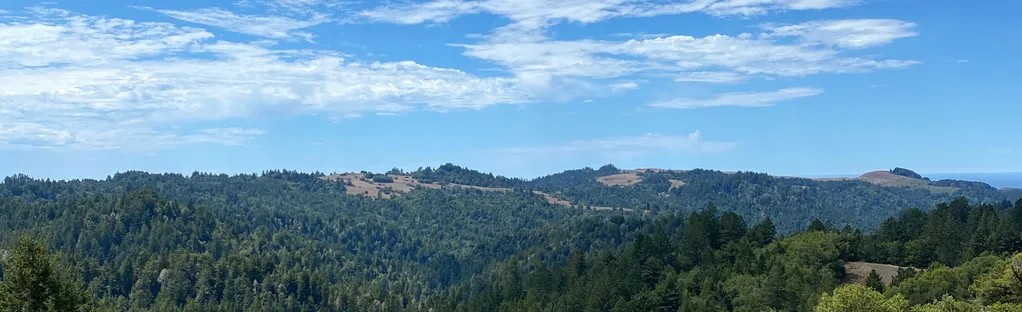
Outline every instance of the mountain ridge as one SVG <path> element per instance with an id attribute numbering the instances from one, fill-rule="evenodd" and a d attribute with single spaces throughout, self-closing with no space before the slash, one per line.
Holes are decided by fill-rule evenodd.
<path id="1" fill-rule="evenodd" d="M 849 225 L 867 230 L 875 228 L 880 221 L 908 208 L 925 208 L 960 197 L 967 198 L 977 203 L 1000 204 L 1022 198 L 1022 190 L 998 190 L 984 183 L 965 181 L 940 181 L 916 185 L 884 185 L 856 179 L 820 179 L 774 176 L 768 174 L 742 171 L 730 172 L 703 169 L 673 170 L 650 168 L 623 170 L 612 165 L 569 170 L 532 179 L 509 178 L 448 163 L 435 168 L 427 167 L 408 172 L 398 169 L 379 174 L 366 171 L 346 174 L 304 173 L 286 170 L 237 175 L 193 173 L 187 176 L 182 174 L 154 174 L 136 171 L 115 174 L 104 180 L 77 180 L 65 181 L 35 180 L 23 175 L 8 177 L 5 181 L 6 187 L 37 183 L 63 185 L 86 185 L 90 187 L 138 187 L 137 181 L 145 181 L 146 187 L 159 189 L 166 184 L 180 185 L 186 188 L 207 187 L 231 181 L 249 181 L 264 178 L 281 179 L 310 190 L 317 188 L 316 184 L 325 182 L 349 195 L 384 199 L 429 189 L 450 193 L 459 189 L 477 191 L 527 192 L 551 205 L 589 210 L 640 211 L 646 213 L 677 212 L 686 213 L 700 210 L 712 204 L 724 211 L 736 212 L 749 222 L 773 218 L 779 231 L 784 232 L 801 228 L 818 219 L 838 225 Z"/>

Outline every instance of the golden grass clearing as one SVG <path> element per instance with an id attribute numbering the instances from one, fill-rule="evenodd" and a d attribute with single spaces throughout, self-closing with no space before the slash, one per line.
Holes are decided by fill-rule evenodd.
<path id="1" fill-rule="evenodd" d="M 898 275 L 899 266 L 884 264 L 864 262 L 849 262 L 844 265 L 846 273 L 843 283 L 855 283 L 864 284 L 871 270 L 876 270 L 885 286 L 889 286 L 894 277 Z"/>

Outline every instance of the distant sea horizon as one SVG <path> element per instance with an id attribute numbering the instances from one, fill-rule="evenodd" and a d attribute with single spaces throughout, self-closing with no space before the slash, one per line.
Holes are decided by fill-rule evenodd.
<path id="1" fill-rule="evenodd" d="M 921 175 L 935 181 L 947 179 L 984 182 L 996 188 L 1015 188 L 1022 189 L 1022 172 L 1006 172 L 984 173 L 924 173 L 920 172 Z M 808 178 L 856 178 L 862 174 L 821 174 L 817 175 L 805 176 Z"/>
<path id="2" fill-rule="evenodd" d="M 920 174 L 922 175 L 936 181 L 936 180 L 949 179 L 973 181 L 977 181 L 986 183 L 996 188 L 1022 188 L 1022 172 L 1005 172 L 1003 173 L 934 173 Z"/>

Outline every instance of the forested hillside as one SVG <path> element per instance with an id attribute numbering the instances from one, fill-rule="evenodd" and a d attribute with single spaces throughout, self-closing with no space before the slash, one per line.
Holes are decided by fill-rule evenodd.
<path id="1" fill-rule="evenodd" d="M 531 193 L 466 190 L 423 190 L 392 200 L 378 200 L 343 194 L 343 185 L 320 180 L 317 175 L 270 171 L 260 176 L 191 175 L 153 175 L 134 172 L 116 175 L 105 181 L 48 182 L 21 177 L 7 178 L 0 201 L 0 236 L 8 246 L 23 234 L 39 237 L 81 271 L 83 281 L 100 306 L 111 309 L 226 309 L 315 310 L 325 307 L 417 306 L 420 297 L 480 272 L 496 261 L 530 250 L 557 255 L 570 246 L 613 246 L 629 238 L 628 231 L 620 233 L 578 228 L 600 220 L 595 216 L 586 216 L 579 210 L 555 208 Z"/>
<path id="2" fill-rule="evenodd" d="M 1022 192 L 1015 190 L 999 190 L 983 183 L 948 180 L 935 182 L 945 187 L 939 191 L 923 188 L 878 185 L 857 180 L 821 180 L 772 176 L 764 173 L 740 172 L 727 173 L 713 170 L 651 170 L 627 171 L 608 165 L 595 169 L 587 168 L 562 172 L 527 181 L 500 177 L 448 164 L 435 169 L 427 168 L 412 172 L 413 176 L 439 181 L 471 185 L 534 189 L 558 196 L 580 206 L 596 206 L 643 210 L 653 212 L 693 212 L 712 202 L 722 211 L 736 212 L 749 222 L 771 217 L 779 231 L 785 233 L 805 228 L 814 218 L 840 225 L 846 224 L 863 229 L 875 229 L 880 222 L 906 208 L 928 209 L 938 203 L 964 196 L 974 202 L 1004 205 L 1004 201 L 1012 202 L 1022 197 Z M 637 177 L 633 184 L 616 186 L 603 184 L 597 178 L 623 173 L 630 172 Z M 682 186 L 672 186 L 672 182 L 682 182 Z"/>
<path id="3" fill-rule="evenodd" d="M 593 252 L 576 252 L 564 263 L 551 267 L 542 262 L 516 259 L 502 264 L 482 278 L 465 284 L 439 300 L 442 311 L 810 311 L 987 311 L 1022 311 L 1022 254 L 1014 255 L 1022 242 L 1022 200 L 1004 210 L 988 205 L 970 206 L 966 200 L 958 199 L 929 213 L 913 209 L 885 222 L 876 233 L 867 234 L 850 228 L 833 229 L 817 221 L 805 231 L 782 237 L 776 237 L 771 219 L 749 226 L 733 213 L 719 214 L 713 207 L 685 216 L 665 216 L 652 221 L 653 227 L 618 249 Z M 907 265 L 890 284 L 866 280 L 870 289 L 847 286 L 827 295 L 841 284 L 845 274 L 844 265 L 850 261 L 884 262 Z"/>
<path id="4" fill-rule="evenodd" d="M 7 272 L 36 272 L 32 263 L 48 248 L 56 267 L 67 271 L 51 284 L 81 286 L 82 297 L 99 310 L 223 311 L 344 311 L 553 310 L 584 306 L 597 310 L 644 311 L 652 301 L 669 310 L 738 310 L 742 307 L 771 307 L 781 310 L 809 310 L 838 285 L 843 273 L 842 263 L 859 260 L 928 268 L 935 262 L 954 267 L 985 253 L 1000 260 L 1021 248 L 1022 201 L 1009 203 L 1007 193 L 983 188 L 963 188 L 955 194 L 934 194 L 923 190 L 880 186 L 858 181 L 824 181 L 702 170 L 641 172 L 641 181 L 628 186 L 607 186 L 596 178 L 623 172 L 611 166 L 571 171 L 531 180 L 505 178 L 450 165 L 404 173 L 421 180 L 488 187 L 484 189 L 453 187 L 421 188 L 387 199 L 347 194 L 343 182 L 326 179 L 324 174 L 272 171 L 251 175 L 119 173 L 103 180 L 48 181 L 22 176 L 7 177 L 0 186 L 0 272 L 7 286 L 27 280 Z M 970 287 L 976 276 L 950 284 L 966 287 L 948 290 L 957 299 L 996 304 Z M 17 287 L 0 287 L 0 307 L 18 306 Z M 906 292 L 902 295 L 912 303 L 924 303 L 943 292 L 917 296 Z M 551 202 L 533 191 L 547 192 L 572 202 L 567 206 Z M 952 195 L 965 196 L 937 207 L 931 204 Z M 604 210 L 583 209 L 597 204 L 628 209 Z M 78 298 L 75 291 L 48 292 Z"/>

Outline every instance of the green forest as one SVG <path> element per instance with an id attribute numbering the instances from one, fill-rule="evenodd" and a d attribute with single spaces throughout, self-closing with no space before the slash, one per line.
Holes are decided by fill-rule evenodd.
<path id="1" fill-rule="evenodd" d="M 820 181 L 747 172 L 727 173 L 709 170 L 646 172 L 641 182 L 627 186 L 606 186 L 595 179 L 622 171 L 612 166 L 573 170 L 529 180 L 506 178 L 447 164 L 439 167 L 390 172 L 428 181 L 510 189 L 502 191 L 447 187 L 436 189 L 422 188 L 388 199 L 345 194 L 345 183 L 324 179 L 325 174 L 279 170 L 237 175 L 194 173 L 190 175 L 121 172 L 102 180 L 51 181 L 19 175 L 6 178 L 0 186 L 0 311 L 910 311 L 1021 311 L 1022 300 L 1022 201 L 1017 191 L 995 189 L 982 183 L 959 181 L 954 192 L 876 185 L 860 181 Z M 864 283 L 847 283 L 846 264 L 854 262 L 882 263 L 901 267 L 892 281 L 885 282 L 873 272 Z M 571 207 L 552 204 L 532 191 L 542 191 L 573 202 Z M 683 187 L 671 187 L 671 179 L 686 181 Z M 591 206 L 619 207 L 595 211 Z"/>

